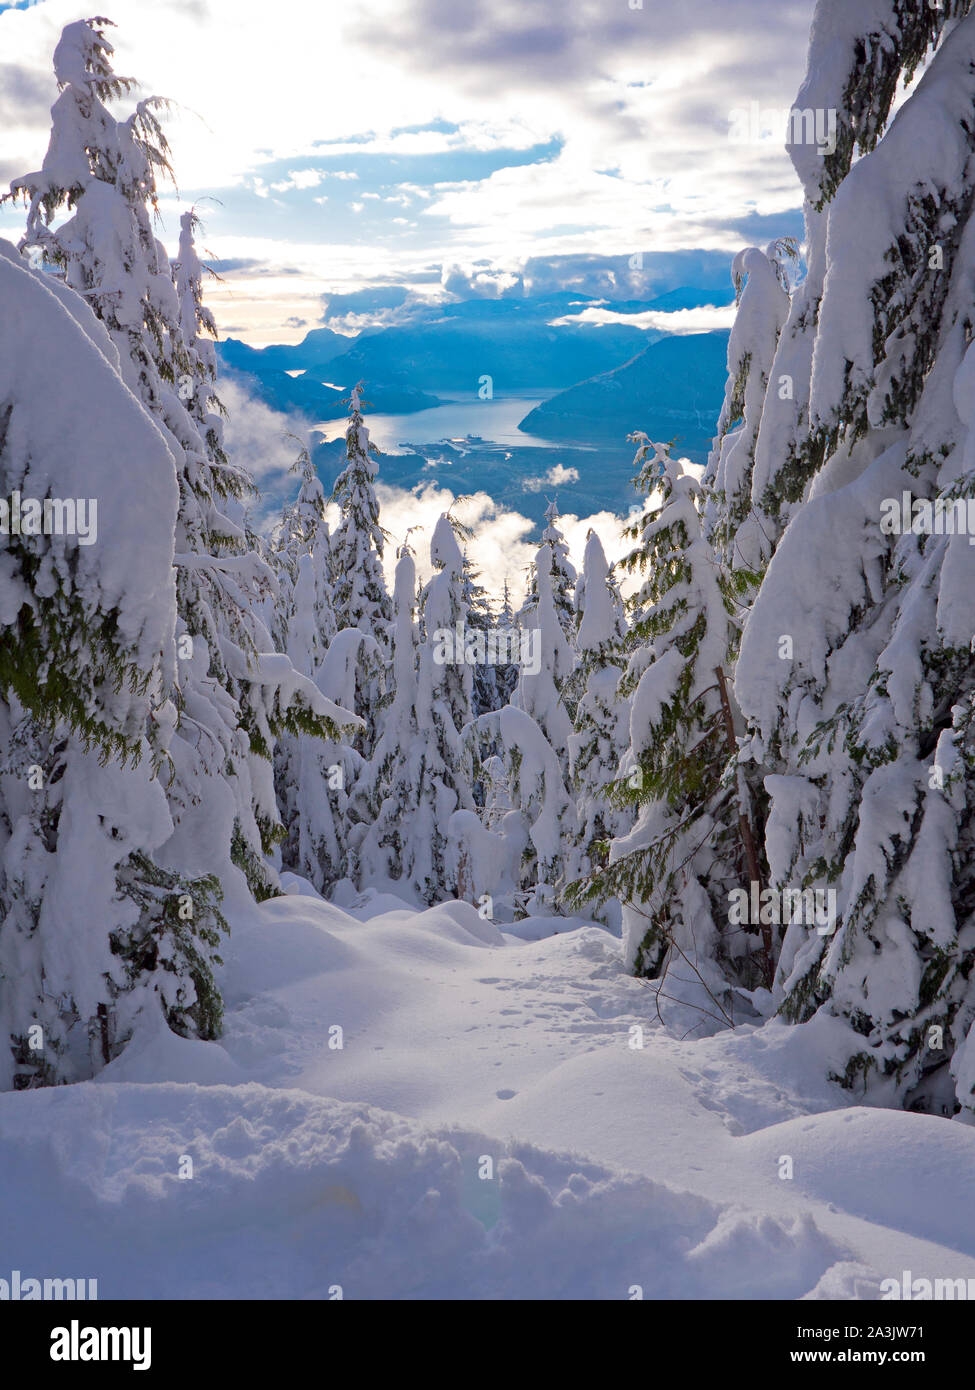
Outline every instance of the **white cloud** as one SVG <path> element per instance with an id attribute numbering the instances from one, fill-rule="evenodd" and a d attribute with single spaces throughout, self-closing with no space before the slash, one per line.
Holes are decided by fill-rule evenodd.
<path id="1" fill-rule="evenodd" d="M 318 186 L 325 175 L 323 171 L 314 169 L 290 171 L 286 179 L 274 183 L 270 186 L 276 191 L 305 190 Z"/>
<path id="2" fill-rule="evenodd" d="M 181 187 L 189 198 L 234 189 L 234 198 L 209 209 L 211 247 L 224 258 L 245 224 L 253 240 L 265 240 L 263 259 L 282 264 L 284 239 L 304 242 L 305 255 L 293 261 L 305 282 L 301 316 L 310 316 L 322 273 L 333 291 L 370 278 L 381 255 L 388 279 L 404 281 L 418 265 L 487 262 L 499 273 L 514 273 L 526 256 L 617 255 L 641 248 L 703 247 L 731 253 L 742 244 L 734 223 L 799 207 L 798 183 L 781 148 L 735 145 L 730 138 L 729 113 L 756 100 L 764 107 L 788 107 L 801 77 L 812 0 L 701 0 L 693 7 L 649 4 L 635 12 L 622 0 L 576 0 L 553 6 L 550 0 L 493 0 L 490 7 L 456 6 L 456 0 L 365 0 L 340 12 L 315 0 L 281 0 L 272 12 L 254 0 L 112 0 L 117 68 L 178 103 L 167 125 Z M 40 168 L 48 134 L 46 107 L 55 97 L 50 60 L 61 26 L 78 17 L 76 0 L 42 0 L 28 9 L 0 12 L 0 54 L 19 71 L 23 98 L 4 117 L 3 172 Z M 289 200 L 287 223 L 276 195 L 348 179 L 369 186 L 368 159 L 376 155 L 401 159 L 450 155 L 460 174 L 431 191 L 412 167 L 395 189 L 428 205 L 420 226 L 390 228 L 381 211 L 366 214 L 353 252 L 337 198 L 324 225 L 318 207 Z M 553 157 L 481 174 L 485 152 L 526 149 L 551 145 Z M 237 281 L 234 323 L 254 324 L 254 341 L 267 341 L 261 290 L 251 300 Z M 0 210 L 0 229 L 16 235 L 23 213 Z M 316 166 L 338 156 L 361 167 L 321 171 Z"/>
<path id="3" fill-rule="evenodd" d="M 551 326 L 582 324 L 623 324 L 643 329 L 656 329 L 671 334 L 693 334 L 731 328 L 737 311 L 734 304 L 723 306 L 710 305 L 674 311 L 648 311 L 628 314 L 601 308 L 589 307 L 577 315 L 567 315 L 551 320 Z"/>
<path id="4" fill-rule="evenodd" d="M 394 539 L 385 558 L 387 575 L 391 579 L 395 564 L 395 551 L 412 529 L 408 542 L 415 551 L 418 575 L 424 582 L 432 573 L 428 547 L 439 516 L 453 507 L 453 515 L 475 533 L 466 548 L 474 567 L 481 572 L 481 581 L 491 597 L 499 600 L 507 579 L 514 602 L 521 603 L 527 591 L 528 571 L 538 549 L 539 526 L 533 520 L 513 510 L 499 507 L 489 495 L 481 491 L 454 505 L 455 495 L 448 489 L 434 484 L 420 485 L 410 491 L 378 483 L 381 523 Z M 565 535 L 573 564 L 581 571 L 589 529 L 598 533 L 610 560 L 620 559 L 631 547 L 622 534 L 623 519 L 606 510 L 583 518 L 568 513 L 557 522 Z"/>
<path id="5" fill-rule="evenodd" d="M 522 283 L 520 275 L 512 271 L 489 266 L 463 266 L 452 264 L 443 266 L 441 281 L 444 290 L 464 297 L 497 298 Z"/>
<path id="6" fill-rule="evenodd" d="M 545 487 L 555 487 L 579 481 L 579 470 L 574 467 L 566 467 L 561 464 L 556 464 L 543 475 L 538 477 L 524 480 L 523 485 L 523 490 L 533 493 L 541 492 Z"/>
<path id="7" fill-rule="evenodd" d="M 224 436 L 227 450 L 233 460 L 246 468 L 259 487 L 280 481 L 287 473 L 300 451 L 301 445 L 290 433 L 300 431 L 300 423 L 288 416 L 272 410 L 252 396 L 230 377 L 220 377 L 217 388 L 219 396 L 227 411 Z"/>

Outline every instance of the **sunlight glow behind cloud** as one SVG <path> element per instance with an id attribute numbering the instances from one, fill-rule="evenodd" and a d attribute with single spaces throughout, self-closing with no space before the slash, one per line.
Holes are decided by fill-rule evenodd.
<path id="1" fill-rule="evenodd" d="M 182 202 L 204 199 L 208 244 L 217 254 L 292 268 L 277 328 L 269 311 L 270 278 L 245 269 L 232 274 L 218 296 L 218 311 L 255 342 L 279 339 L 286 318 L 319 319 L 321 294 L 371 283 L 413 283 L 430 265 L 484 261 L 506 274 L 527 259 L 697 247 L 731 253 L 742 245 L 744 221 L 786 213 L 799 205 L 797 182 L 781 149 L 730 145 L 727 113 L 751 101 L 788 106 L 799 79 L 812 0 L 704 0 L 693 8 L 656 5 L 633 11 L 621 0 L 580 0 L 568 7 L 537 0 L 493 0 L 489 9 L 456 6 L 452 0 L 368 0 L 353 7 L 283 0 L 272 11 L 253 0 L 113 0 L 117 68 L 179 104 L 169 125 Z M 42 0 L 29 9 L 0 11 L 0 52 L 18 82 L 0 111 L 4 127 L 0 180 L 40 166 L 55 92 L 50 60 L 60 28 L 78 16 L 75 0 Z M 7 208 L 0 216 L 0 234 L 17 236 L 23 216 Z M 175 198 L 167 196 L 164 237 L 176 235 Z"/>

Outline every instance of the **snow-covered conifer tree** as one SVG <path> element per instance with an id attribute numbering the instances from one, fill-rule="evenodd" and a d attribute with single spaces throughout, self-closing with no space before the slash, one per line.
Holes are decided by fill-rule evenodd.
<path id="1" fill-rule="evenodd" d="M 495 679 L 498 702 L 496 708 L 501 708 L 510 703 L 518 682 L 519 668 L 515 661 L 507 661 L 499 664 L 495 669 Z M 507 576 L 504 580 L 501 605 L 496 624 L 497 633 L 509 634 L 509 638 L 518 631 L 518 621 L 512 605 L 509 582 Z"/>
<path id="2" fill-rule="evenodd" d="M 744 555 L 736 543 L 739 530 L 750 512 L 755 449 L 776 346 L 791 305 L 782 259 L 798 255 L 794 242 L 784 241 L 770 245 L 765 252 L 751 246 L 734 257 L 732 275 L 738 308 L 728 343 L 728 378 L 715 441 L 705 476 L 705 488 L 710 497 L 704 516 L 708 538 L 727 568 L 747 569 L 757 565 L 760 555 Z"/>
<path id="3" fill-rule="evenodd" d="M 576 593 L 580 617 L 577 639 L 581 662 L 574 676 L 579 692 L 574 732 L 569 741 L 571 780 L 575 795 L 580 838 L 570 877 L 581 878 L 605 863 L 609 840 L 626 832 L 632 823 L 632 811 L 611 803 L 608 793 L 629 743 L 629 712 L 626 700 L 620 696 L 618 687 L 626 662 L 624 643 L 627 629 L 622 600 L 599 538 L 591 529 L 587 540 L 583 573 Z"/>
<path id="4" fill-rule="evenodd" d="M 425 648 L 429 647 L 432 659 L 421 661 L 424 678 L 429 681 L 429 696 L 431 703 L 442 702 L 458 735 L 473 717 L 474 672 L 480 652 L 478 638 L 483 641 L 484 628 L 470 625 L 464 562 L 449 514 L 442 514 L 435 527 L 431 543 L 430 556 L 435 572 L 421 593 L 421 609 Z"/>
<path id="5" fill-rule="evenodd" d="M 572 646 L 577 625 L 577 617 L 574 595 L 578 575 L 569 558 L 569 550 L 563 534 L 557 524 L 559 517 L 557 504 L 553 499 L 545 510 L 546 524 L 541 537 L 541 545 L 547 548 L 550 581 L 548 587 L 554 607 L 567 642 Z M 533 614 L 539 600 L 536 571 L 540 552 L 530 572 L 528 594 L 520 616 L 523 625 L 531 626 Z"/>
<path id="6" fill-rule="evenodd" d="M 60 95 L 52 110 L 53 132 L 41 172 L 13 181 L 11 192 L 28 200 L 27 231 L 21 248 L 39 248 L 98 314 L 119 354 L 124 381 L 152 414 L 175 458 L 180 497 L 176 536 L 178 665 L 174 697 L 180 719 L 168 750 L 172 774 L 166 783 L 175 830 L 161 860 L 199 876 L 215 874 L 226 889 L 235 881 L 232 864 L 242 870 L 252 893 L 274 892 L 274 874 L 265 858 L 282 833 L 277 817 L 270 764 L 273 741 L 284 729 L 338 736 L 337 711 L 277 653 L 257 611 L 273 589 L 273 573 L 250 544 L 246 525 L 229 510 L 253 488 L 249 478 L 226 457 L 215 387 L 214 322 L 203 306 L 202 270 L 193 245 L 194 216 L 183 216 L 176 274 L 151 227 L 159 174 L 169 174 L 168 149 L 153 99 L 140 102 L 127 120 L 117 121 L 105 103 L 135 85 L 114 75 L 103 24 L 94 19 L 67 26 L 54 54 Z M 65 208 L 71 215 L 55 227 L 55 217 Z"/>
<path id="7" fill-rule="evenodd" d="M 157 769 L 167 758 L 176 712 L 166 696 L 175 667 L 173 539 L 177 494 L 174 460 L 162 436 L 122 382 L 117 350 L 85 301 L 51 277 L 29 269 L 7 242 L 0 244 L 0 495 L 24 499 L 20 535 L 7 537 L 0 569 L 3 619 L 0 640 L 0 970 L 0 1089 L 85 1079 L 119 1053 L 147 1005 L 181 1033 L 211 1038 L 219 1030 L 221 1007 L 212 972 L 220 932 L 219 885 L 161 868 L 158 852 L 173 830 Z M 58 510 L 60 525 L 48 531 L 40 502 Z"/>
<path id="8" fill-rule="evenodd" d="M 572 731 L 572 715 L 563 694 L 576 665 L 576 655 L 565 634 L 553 580 L 556 569 L 550 546 L 542 544 L 537 553 L 533 568 L 532 593 L 521 616 L 521 662 L 518 685 L 511 703 L 526 712 L 540 728 L 559 760 L 566 781 L 569 774 L 569 741 Z"/>
<path id="9" fill-rule="evenodd" d="M 822 1011 L 847 1020 L 846 1047 L 831 1058 L 833 1074 L 878 1100 L 975 1117 L 972 885 L 972 635 L 975 631 L 971 547 L 960 523 L 975 492 L 972 426 L 971 286 L 975 260 L 972 106 L 975 95 L 975 19 L 964 6 L 842 5 L 821 0 L 813 26 L 808 72 L 796 105 L 837 110 L 837 149 L 823 157 L 800 143 L 790 149 L 807 198 L 811 284 L 782 334 L 772 378 L 785 354 L 800 355 L 806 366 L 805 410 L 787 420 L 771 398 L 760 430 L 753 495 L 762 502 L 775 553 L 744 629 L 735 686 L 750 729 L 744 756 L 763 774 L 770 798 L 765 844 L 773 884 L 836 897 L 822 922 L 805 917 L 786 926 L 774 996 L 784 1015 L 798 1021 Z M 931 46 L 937 50 L 892 120 L 891 99 Z"/>
<path id="10" fill-rule="evenodd" d="M 435 632 L 462 617 L 463 563 L 448 517 L 440 518 L 430 553 L 439 568 L 424 591 L 428 622 L 435 624 L 420 645 L 415 617 L 416 572 L 412 555 L 405 549 L 398 558 L 394 587 L 395 617 L 392 630 L 392 698 L 386 709 L 374 753 L 356 788 L 356 814 L 368 827 L 361 840 L 359 878 L 363 884 L 386 880 L 411 891 L 427 905 L 452 894 L 457 885 L 450 883 L 447 826 L 455 810 L 473 810 L 469 750 L 456 721 L 470 705 L 470 667 L 462 671 L 449 661 L 445 639 Z"/>
<path id="11" fill-rule="evenodd" d="M 308 676 L 319 668 L 337 628 L 332 597 L 330 536 L 325 514 L 326 500 L 324 491 L 307 447 L 303 447 L 291 471 L 301 474 L 301 483 L 296 500 L 285 508 L 272 553 L 279 576 L 274 628 L 281 649 L 286 650 L 297 668 Z"/>
<path id="12" fill-rule="evenodd" d="M 475 735 L 500 751 L 486 762 L 490 772 L 490 806 L 503 812 L 496 828 L 506 852 L 498 856 L 506 866 L 511 860 L 519 864 L 519 887 L 539 905 L 553 908 L 566 882 L 567 862 L 577 835 L 575 808 L 557 755 L 535 720 L 523 710 L 511 705 L 478 718 Z M 503 813 L 504 805 L 510 805 L 512 809 Z"/>
<path id="13" fill-rule="evenodd" d="M 633 653 L 621 689 L 631 695 L 629 741 L 617 787 L 618 796 L 638 809 L 635 828 L 611 842 L 609 867 L 584 880 L 572 896 L 600 900 L 616 895 L 623 904 L 626 962 L 640 974 L 668 976 L 668 989 L 707 1007 L 701 991 L 724 1008 L 730 979 L 759 984 L 758 968 L 749 964 L 754 951 L 741 933 L 727 930 L 730 891 L 744 881 L 737 789 L 730 773 L 729 721 L 734 713 L 723 704 L 724 673 L 733 630 L 718 563 L 702 532 L 699 485 L 664 445 L 652 445 L 646 436 L 637 436 L 643 488 L 660 490 L 662 504 L 637 527 L 639 544 L 631 560 L 646 573 L 633 635 L 642 645 Z"/>
<path id="14" fill-rule="evenodd" d="M 372 638 L 383 653 L 387 653 L 392 612 L 382 566 L 386 538 L 379 521 L 379 507 L 375 491 L 377 449 L 371 443 L 362 415 L 361 382 L 350 393 L 348 426 L 346 432 L 347 464 L 334 485 L 333 499 L 341 509 L 341 518 L 332 539 L 331 554 L 334 610 L 338 629 L 355 628 Z M 366 731 L 359 740 L 360 752 L 369 757 L 377 736 L 376 713 L 384 702 L 383 671 L 377 668 L 357 695 L 356 713 L 366 721 Z"/>
<path id="15" fill-rule="evenodd" d="M 295 502 L 286 508 L 275 552 L 282 573 L 279 585 L 279 627 L 282 644 L 296 670 L 313 682 L 325 697 L 348 709 L 355 703 L 356 686 L 364 668 L 372 671 L 382 659 L 374 639 L 352 628 L 337 636 L 332 602 L 329 534 L 325 516 L 325 495 L 307 448 L 303 448 L 293 470 L 301 472 L 301 485 Z M 282 866 L 308 879 L 323 894 L 350 873 L 352 822 L 349 808 L 351 788 L 362 769 L 362 759 L 350 742 L 286 732 L 279 740 L 274 755 L 275 784 L 280 817 L 288 838 L 281 845 Z"/>
<path id="16" fill-rule="evenodd" d="M 496 628 L 495 616 L 492 611 L 486 589 L 479 581 L 480 576 L 465 552 L 464 559 L 464 586 L 463 597 L 467 612 L 466 624 L 473 633 L 481 633 L 486 651 L 488 635 Z M 473 686 L 472 705 L 475 716 L 499 708 L 504 701 L 499 683 L 499 665 L 482 659 L 473 667 Z"/>

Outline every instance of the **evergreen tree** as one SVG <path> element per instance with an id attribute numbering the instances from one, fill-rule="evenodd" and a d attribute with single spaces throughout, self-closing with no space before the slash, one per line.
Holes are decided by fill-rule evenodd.
<path id="1" fill-rule="evenodd" d="M 503 662 L 496 667 L 495 682 L 497 693 L 497 708 L 502 708 L 511 702 L 518 682 L 519 668 L 517 662 Z M 509 581 L 506 575 L 504 579 L 501 607 L 495 628 L 499 634 L 505 634 L 510 642 L 517 635 L 520 642 L 519 626 L 511 601 Z"/>
<path id="2" fill-rule="evenodd" d="M 438 519 L 431 542 L 430 557 L 435 573 L 421 592 L 420 604 L 423 626 L 424 651 L 421 655 L 422 679 L 428 683 L 430 703 L 442 702 L 456 733 L 460 734 L 473 716 L 474 673 L 477 653 L 476 634 L 483 629 L 470 623 L 464 563 L 451 518 L 446 512 Z M 427 648 L 431 659 L 425 660 Z"/>
<path id="3" fill-rule="evenodd" d="M 760 477 L 765 419 L 760 432 L 755 476 L 777 546 L 744 630 L 736 687 L 750 729 L 742 760 L 764 778 L 771 799 L 764 838 L 773 884 L 835 896 L 835 921 L 787 925 L 774 995 L 784 1016 L 801 1022 L 822 1011 L 847 1021 L 845 1054 L 834 1048 L 832 1072 L 873 1099 L 975 1117 L 972 968 L 975 958 L 971 870 L 973 607 L 969 537 L 929 524 L 938 511 L 975 496 L 971 426 L 970 284 L 975 262 L 971 107 L 975 91 L 975 22 L 967 3 L 935 9 L 897 5 L 845 7 L 819 3 L 813 29 L 808 74 L 796 104 L 838 107 L 838 149 L 821 161 L 800 144 L 790 151 L 805 189 L 812 252 L 801 334 L 808 375 L 806 415 L 785 424 L 773 400 L 767 408 L 769 440 L 794 441 Z M 891 97 L 933 45 L 937 49 L 892 122 Z M 795 352 L 800 329 L 795 303 L 782 339 Z"/>
<path id="4" fill-rule="evenodd" d="M 472 811 L 474 775 L 469 742 L 463 732 L 473 718 L 473 672 L 475 668 L 477 629 L 469 626 L 464 580 L 463 559 L 450 515 L 442 514 L 432 536 L 430 556 L 435 572 L 422 592 L 420 605 L 423 623 L 423 637 L 418 654 L 418 694 L 421 735 L 426 743 L 425 776 L 432 780 L 436 811 L 432 849 L 435 886 L 440 896 L 457 886 L 450 882 L 446 837 L 448 817 L 458 810 Z"/>
<path id="5" fill-rule="evenodd" d="M 295 609 L 294 600 L 302 559 L 307 556 L 313 560 L 314 595 L 311 613 L 315 621 L 304 631 L 301 650 L 313 668 L 317 668 L 337 630 L 331 587 L 332 562 L 329 529 L 325 516 L 326 502 L 325 494 L 307 446 L 303 445 L 291 471 L 300 475 L 301 483 L 295 502 L 284 508 L 280 526 L 276 533 L 272 555 L 281 575 L 275 624 L 282 637 L 281 648 L 285 646 L 294 621 Z"/>
<path id="6" fill-rule="evenodd" d="M 202 270 L 193 245 L 194 215 L 182 218 L 179 259 L 174 269 L 152 231 L 157 175 L 171 172 L 156 99 L 140 102 L 127 120 L 118 122 L 105 104 L 135 84 L 114 74 L 102 20 L 67 26 L 54 54 L 60 95 L 52 110 L 53 129 L 42 170 L 12 183 L 11 194 L 28 202 L 27 229 L 20 250 L 38 249 L 63 278 L 56 291 L 67 304 L 79 293 L 101 322 L 91 336 L 151 416 L 169 451 L 160 467 L 178 490 L 175 556 L 176 597 L 175 658 L 165 664 L 166 685 L 149 715 L 148 738 L 164 758 L 170 834 L 163 841 L 117 865 L 120 890 L 139 906 L 138 921 L 112 938 L 127 967 L 127 992 L 161 961 L 175 980 L 160 993 L 170 1026 L 213 1037 L 219 1028 L 220 1005 L 212 975 L 221 893 L 239 890 L 235 864 L 258 895 L 274 891 L 274 877 L 265 857 L 280 833 L 269 764 L 273 739 L 285 729 L 336 735 L 344 715 L 276 654 L 256 610 L 273 586 L 272 572 L 254 551 L 246 526 L 227 512 L 251 487 L 248 477 L 230 463 L 223 449 L 219 406 L 213 393 L 215 366 L 212 319 L 202 304 Z M 103 1030 L 103 1056 L 113 1051 L 126 1028 L 120 1005 Z M 147 535 L 156 521 L 137 503 L 125 525 L 144 519 Z M 180 916 L 171 921 L 170 902 L 180 901 Z M 162 944 L 176 936 L 179 948 Z M 55 226 L 59 212 L 71 214 Z"/>
<path id="7" fill-rule="evenodd" d="M 728 1015 L 730 981 L 759 984 L 759 968 L 744 934 L 727 930 L 730 892 L 742 882 L 738 790 L 728 768 L 734 752 L 728 724 L 735 714 L 723 704 L 724 671 L 733 637 L 729 606 L 716 559 L 702 532 L 699 485 L 670 454 L 669 445 L 652 445 L 645 435 L 637 435 L 642 490 L 659 489 L 662 504 L 636 528 L 639 543 L 629 562 L 647 575 L 632 636 L 637 643 L 620 690 L 631 697 L 629 741 L 616 790 L 619 799 L 637 808 L 634 829 L 611 842 L 608 867 L 583 880 L 570 896 L 577 901 L 618 897 L 623 905 L 626 963 L 639 974 L 668 978 L 668 992 L 702 1008 L 710 1007 L 701 990 Z"/>
<path id="8" fill-rule="evenodd" d="M 500 841 L 498 861 L 506 865 L 514 860 L 520 890 L 542 907 L 552 910 L 568 879 L 569 863 L 578 834 L 573 798 L 568 788 L 572 723 L 565 698 L 577 660 L 563 629 L 555 588 L 566 602 L 570 591 L 562 581 L 570 571 L 563 552 L 555 560 L 549 545 L 542 543 L 532 567 L 529 598 L 514 629 L 507 581 L 499 628 L 519 633 L 517 684 L 507 705 L 480 717 L 472 731 L 486 779 L 485 799 L 490 821 L 497 824 Z M 548 536 L 553 534 L 554 514 L 550 510 Z"/>
<path id="9" fill-rule="evenodd" d="M 836 198 L 856 156 L 872 152 L 885 128 L 900 84 L 908 84 L 930 50 L 970 7 L 971 0 L 945 0 L 944 4 L 926 6 L 890 0 L 877 4 L 864 0 L 818 2 L 813 21 L 808 73 L 795 102 L 795 110 L 828 112 L 837 124 L 830 149 L 806 138 L 801 123 L 787 147 L 803 188 L 807 274 L 793 295 L 790 312 L 778 343 L 756 446 L 752 490 L 753 514 L 738 533 L 738 544 L 754 568 L 757 554 L 764 566 L 824 461 L 823 442 L 810 420 L 810 399 L 815 349 L 827 267 L 827 241 L 834 207 L 852 195 L 852 188 Z M 901 310 L 893 298 L 886 309 L 896 319 Z M 930 247 L 942 244 L 937 228 Z M 841 299 L 834 277 L 834 299 Z M 858 227 L 853 244 L 861 239 Z"/>
<path id="10" fill-rule="evenodd" d="M 421 645 L 414 616 L 416 576 L 413 556 L 404 549 L 397 561 L 394 589 L 395 618 L 392 631 L 392 699 L 386 710 L 374 754 L 356 789 L 358 819 L 368 826 L 361 841 L 359 875 L 362 882 L 392 881 L 429 905 L 451 894 L 447 825 L 455 810 L 473 810 L 469 752 L 458 722 L 470 708 L 471 671 L 443 658 L 454 653 L 436 632 L 462 617 L 462 559 L 448 518 L 442 516 L 430 551 L 437 571 L 423 592 L 429 628 Z"/>
<path id="11" fill-rule="evenodd" d="M 796 242 L 786 240 L 770 245 L 764 253 L 753 246 L 736 255 L 731 272 L 738 306 L 728 345 L 728 378 L 716 436 L 705 477 L 706 491 L 711 494 L 705 513 L 706 534 L 727 568 L 750 568 L 760 563 L 761 553 L 744 554 L 736 538 L 751 510 L 755 451 L 775 350 L 791 304 L 781 258 L 797 258 Z"/>
<path id="12" fill-rule="evenodd" d="M 385 536 L 379 521 L 379 507 L 375 491 L 377 449 L 372 445 L 362 415 L 361 382 L 350 393 L 348 426 L 346 432 L 347 464 L 334 485 L 333 499 L 341 509 L 341 519 L 332 540 L 331 555 L 334 611 L 338 630 L 356 628 L 376 643 L 386 659 L 392 612 L 382 567 Z M 367 728 L 357 743 L 363 756 L 369 757 L 377 738 L 376 713 L 385 701 L 382 669 L 376 669 L 357 695 L 356 712 L 365 722 Z"/>
<path id="13" fill-rule="evenodd" d="M 285 512 L 276 550 L 282 572 L 279 603 L 281 643 L 295 669 L 312 681 L 324 696 L 340 706 L 352 707 L 363 665 L 372 671 L 382 660 L 374 640 L 352 628 L 337 637 L 332 602 L 329 534 L 325 516 L 325 495 L 307 448 L 303 448 L 294 468 L 303 478 L 296 500 Z M 362 768 L 362 759 L 350 744 L 301 734 L 284 734 L 275 749 L 274 766 L 278 808 L 288 838 L 281 845 L 282 866 L 308 879 L 323 895 L 339 880 L 350 876 L 353 827 L 350 816 L 350 791 Z"/>
<path id="14" fill-rule="evenodd" d="M 569 558 L 568 546 L 561 531 L 556 524 L 559 518 L 557 503 L 553 501 L 545 508 L 546 526 L 542 532 L 541 545 L 546 548 L 549 580 L 548 589 L 567 642 L 572 646 L 577 625 L 577 617 L 574 599 L 577 574 Z M 537 578 L 538 556 L 529 576 L 529 591 L 520 618 L 524 626 L 531 626 L 533 614 L 539 602 Z"/>
<path id="15" fill-rule="evenodd" d="M 157 853 L 173 829 L 155 769 L 165 760 L 176 714 L 166 695 L 174 666 L 173 528 L 177 499 L 173 457 L 159 432 L 123 384 L 112 343 L 85 301 L 51 277 L 29 269 L 7 242 L 0 246 L 0 492 L 25 499 L 20 535 L 9 536 L 3 552 L 0 645 L 0 1016 L 0 1090 L 88 1078 L 121 1051 L 145 1008 L 163 1012 L 174 1031 L 209 1038 L 219 1030 L 221 1008 L 212 973 L 220 930 L 219 886 L 162 869 Z M 88 499 L 88 527 L 48 533 L 28 517 L 28 499 Z"/>
<path id="16" fill-rule="evenodd" d="M 180 495 L 176 534 L 178 672 L 173 692 L 180 719 L 168 751 L 173 771 L 167 785 L 175 833 L 163 852 L 164 863 L 218 878 L 226 890 L 234 881 L 232 864 L 243 871 L 249 889 L 260 897 L 275 891 L 275 879 L 266 857 L 284 833 L 277 817 L 270 760 L 273 742 L 284 730 L 338 736 L 337 711 L 284 659 L 274 654 L 258 610 L 273 591 L 274 575 L 250 543 L 246 526 L 229 511 L 253 490 L 250 478 L 225 455 L 215 383 L 214 322 L 203 305 L 202 268 L 194 248 L 195 216 L 184 215 L 175 274 L 151 228 L 159 175 L 171 175 L 166 140 L 156 116 L 157 99 L 140 102 L 128 120 L 117 122 L 104 103 L 135 85 L 111 71 L 111 49 L 98 20 L 68 25 L 54 54 L 61 94 L 54 106 L 51 143 L 41 171 L 12 183 L 12 193 L 28 198 L 27 230 L 21 249 L 39 248 L 97 312 L 119 353 L 123 378 L 153 416 L 175 456 Z M 53 219 L 66 206 L 72 215 L 55 229 Z"/>
<path id="17" fill-rule="evenodd" d="M 533 567 L 532 592 L 528 603 L 523 611 L 520 625 L 525 643 L 517 688 L 511 703 L 528 714 L 539 727 L 559 760 L 564 781 L 569 780 L 569 741 L 572 731 L 572 716 L 563 695 L 576 664 L 575 652 L 566 637 L 561 618 L 557 593 L 553 585 L 553 575 L 557 573 L 550 546 L 543 543 L 538 550 Z"/>
<path id="18" fill-rule="evenodd" d="M 578 634 L 580 664 L 575 674 L 579 693 L 574 731 L 569 740 L 570 768 L 576 804 L 580 838 L 570 876 L 581 879 L 605 864 L 609 840 L 622 835 L 632 825 L 632 813 L 610 802 L 609 792 L 629 743 L 629 708 L 618 689 L 626 661 L 623 649 L 627 631 L 623 603 L 598 536 L 590 529 L 586 547 L 583 574 L 577 590 L 580 619 Z"/>
<path id="19" fill-rule="evenodd" d="M 464 559 L 464 578 L 463 599 L 467 612 L 466 623 L 471 632 L 482 634 L 486 649 L 488 634 L 495 630 L 496 624 L 486 589 L 479 582 L 480 577 L 465 552 Z M 503 703 L 498 664 L 480 660 L 473 668 L 473 685 L 472 704 L 474 716 L 502 707 Z"/>
<path id="20" fill-rule="evenodd" d="M 553 909 L 566 882 L 566 862 L 578 833 L 574 805 L 557 755 L 534 719 L 523 710 L 512 705 L 480 717 L 475 730 L 478 736 L 500 751 L 486 763 L 489 775 L 488 805 L 496 819 L 500 816 L 499 835 L 504 851 L 498 860 L 518 862 L 518 887 L 541 907 Z"/>

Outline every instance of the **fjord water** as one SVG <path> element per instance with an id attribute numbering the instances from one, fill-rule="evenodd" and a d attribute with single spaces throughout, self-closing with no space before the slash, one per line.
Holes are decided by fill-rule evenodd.
<path id="1" fill-rule="evenodd" d="M 405 415 L 368 414 L 366 419 L 371 439 L 381 451 L 392 452 L 408 444 L 422 445 L 447 440 L 463 440 L 470 436 L 498 445 L 546 448 L 565 448 L 565 441 L 552 441 L 520 431 L 517 423 L 543 401 L 555 394 L 552 390 L 545 391 L 537 389 L 520 393 L 510 393 L 487 400 L 480 400 L 476 392 L 439 397 L 445 402 L 442 406 Z M 343 435 L 348 419 L 343 416 L 318 422 L 317 427 L 331 439 Z"/>

